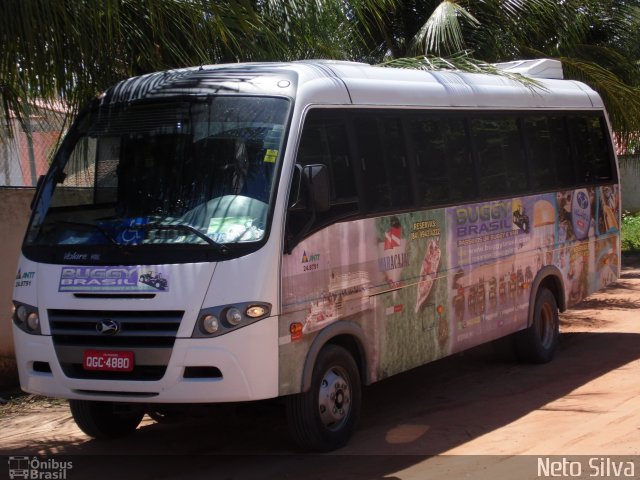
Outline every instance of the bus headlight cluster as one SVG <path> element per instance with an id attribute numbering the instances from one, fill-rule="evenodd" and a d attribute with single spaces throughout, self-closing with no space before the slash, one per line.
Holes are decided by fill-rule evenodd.
<path id="1" fill-rule="evenodd" d="M 14 301 L 13 310 L 13 321 L 16 326 L 27 333 L 41 335 L 41 330 L 39 313 L 37 308 L 23 303 Z"/>
<path id="2" fill-rule="evenodd" d="M 271 305 L 263 302 L 248 302 L 239 304 L 205 308 L 200 311 L 198 317 L 192 336 L 196 338 L 218 336 L 245 326 L 269 316 L 270 314 Z"/>

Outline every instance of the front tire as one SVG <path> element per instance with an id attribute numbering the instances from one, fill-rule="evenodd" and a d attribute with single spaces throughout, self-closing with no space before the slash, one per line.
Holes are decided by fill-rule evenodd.
<path id="1" fill-rule="evenodd" d="M 111 402 L 104 402 L 80 400 L 69 400 L 70 409 L 75 422 L 82 431 L 89 436 L 98 439 L 110 439 L 122 437 L 134 432 L 144 416 L 144 410 L 138 406 Z"/>
<path id="2" fill-rule="evenodd" d="M 554 295 L 548 288 L 541 288 L 537 294 L 534 309 L 532 323 L 530 327 L 515 334 L 515 342 L 516 354 L 521 361 L 532 363 L 546 363 L 552 360 L 557 347 L 559 336 L 559 316 L 557 303 Z"/>
<path id="3" fill-rule="evenodd" d="M 327 452 L 343 447 L 349 440 L 359 417 L 361 402 L 361 384 L 359 372 L 355 360 L 347 350 L 337 345 L 326 345 L 319 353 L 313 369 L 311 387 L 309 391 L 287 397 L 286 405 L 287 417 L 290 433 L 294 441 L 305 450 Z"/>

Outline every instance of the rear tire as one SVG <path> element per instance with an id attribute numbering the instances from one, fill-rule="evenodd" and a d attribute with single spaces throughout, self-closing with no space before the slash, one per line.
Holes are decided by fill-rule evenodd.
<path id="1" fill-rule="evenodd" d="M 349 440 L 359 417 L 361 401 L 361 384 L 359 372 L 355 361 L 350 353 L 342 347 L 330 344 L 322 348 L 318 355 L 313 369 L 311 387 L 309 391 L 287 397 L 286 402 L 287 417 L 290 434 L 295 442 L 305 450 L 323 452 L 330 451 L 343 447 Z"/>
<path id="2" fill-rule="evenodd" d="M 82 431 L 89 436 L 98 439 L 110 439 L 122 437 L 130 434 L 136 430 L 144 415 L 144 411 L 141 407 L 133 405 L 110 402 L 104 402 L 80 400 L 69 400 L 70 409 L 75 422 Z"/>
<path id="3" fill-rule="evenodd" d="M 516 354 L 521 361 L 532 363 L 546 363 L 552 360 L 557 347 L 559 336 L 559 316 L 557 303 L 554 295 L 548 288 L 541 288 L 537 294 L 534 309 L 532 323 L 530 327 L 515 334 L 515 346 Z"/>

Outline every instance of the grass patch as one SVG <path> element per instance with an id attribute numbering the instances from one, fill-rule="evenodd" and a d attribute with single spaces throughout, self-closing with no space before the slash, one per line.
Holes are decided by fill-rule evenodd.
<path id="1" fill-rule="evenodd" d="M 621 242 L 621 248 L 624 253 L 640 253 L 640 214 L 632 214 L 625 212 L 622 217 Z"/>

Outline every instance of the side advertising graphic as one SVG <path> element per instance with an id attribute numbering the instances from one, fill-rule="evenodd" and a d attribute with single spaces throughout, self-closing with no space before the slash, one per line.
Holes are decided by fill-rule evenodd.
<path id="1" fill-rule="evenodd" d="M 459 351 L 512 332 L 524 326 L 528 309 L 530 287 L 535 273 L 544 262 L 551 263 L 551 257 L 547 255 L 553 245 L 554 209 L 546 196 L 536 196 L 459 206 L 446 209 L 449 228 L 449 250 L 453 271 L 450 277 L 450 309 L 453 313 L 452 320 L 452 351 Z M 519 254 L 522 252 L 535 252 L 535 256 Z"/>
<path id="2" fill-rule="evenodd" d="M 307 238 L 283 259 L 282 298 L 283 314 L 280 322 L 281 394 L 294 393 L 299 388 L 302 370 L 310 345 L 321 330 L 339 321 L 358 324 L 366 343 L 369 380 L 374 381 L 442 357 L 509 334 L 526 327 L 533 283 L 539 271 L 550 264 L 562 272 L 567 303 L 570 307 L 592 292 L 615 280 L 619 274 L 618 238 L 619 212 L 617 187 L 606 186 L 565 191 L 345 222 L 333 225 Z"/>
<path id="3" fill-rule="evenodd" d="M 375 375 L 377 380 L 444 356 L 449 348 L 449 328 L 446 312 L 446 287 L 447 253 L 444 238 L 444 210 L 438 210 L 375 218 L 376 238 L 378 245 L 378 275 L 382 275 L 386 281 L 378 286 L 374 304 L 376 314 L 369 320 L 374 320 L 378 335 L 377 339 L 375 361 Z"/>

